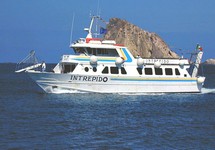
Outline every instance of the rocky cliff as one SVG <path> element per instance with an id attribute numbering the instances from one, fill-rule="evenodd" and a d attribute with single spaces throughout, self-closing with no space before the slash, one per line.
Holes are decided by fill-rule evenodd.
<path id="1" fill-rule="evenodd" d="M 117 42 L 115 43 L 123 44 L 128 47 L 128 48 L 134 56 L 140 55 L 141 57 L 146 58 L 178 58 L 177 54 L 170 50 L 166 43 L 155 33 L 151 33 L 141 29 L 141 28 L 128 22 L 127 21 L 116 18 L 111 18 L 107 27 L 107 32 L 105 35 L 104 39 L 109 40 L 114 40 Z"/>

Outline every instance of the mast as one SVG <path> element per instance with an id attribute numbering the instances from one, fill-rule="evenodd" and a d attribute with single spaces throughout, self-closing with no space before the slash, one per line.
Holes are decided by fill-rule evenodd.
<path id="1" fill-rule="evenodd" d="M 84 30 L 88 32 L 86 39 L 89 38 L 93 38 L 93 35 L 92 30 L 95 19 L 97 20 L 95 21 L 100 21 L 106 25 L 109 23 L 104 20 L 99 16 L 92 16 L 91 18 L 91 22 L 89 28 L 84 28 Z M 96 22 L 96 29 L 98 25 L 97 26 L 98 22 Z M 100 35 L 96 33 L 93 34 L 96 35 L 97 38 L 97 35 Z"/>
<path id="2" fill-rule="evenodd" d="M 198 44 L 197 43 L 196 52 L 194 52 L 191 56 L 190 62 L 191 61 L 193 60 L 193 64 L 190 66 L 190 70 L 189 71 L 191 75 L 191 77 L 196 77 L 198 74 L 199 65 L 200 65 L 202 58 L 203 54 L 202 47 Z"/>
<path id="3" fill-rule="evenodd" d="M 75 17 L 75 13 L 73 13 L 73 16 L 71 29 L 70 42 L 71 45 L 73 38 L 73 33 L 74 23 Z"/>
<path id="4" fill-rule="evenodd" d="M 83 29 L 88 32 L 86 39 L 87 38 L 92 38 L 92 28 L 94 20 L 96 17 L 97 16 L 92 16 L 91 23 L 90 22 L 90 27 L 88 28 Z"/>
<path id="5" fill-rule="evenodd" d="M 201 62 L 203 54 L 202 50 L 201 52 L 200 50 L 196 55 L 196 59 L 193 65 L 193 70 L 191 76 L 192 77 L 196 77 L 198 73 L 199 66 Z"/>

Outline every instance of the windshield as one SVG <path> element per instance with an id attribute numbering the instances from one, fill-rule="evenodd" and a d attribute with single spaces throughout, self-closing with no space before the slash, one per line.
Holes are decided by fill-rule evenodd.
<path id="1" fill-rule="evenodd" d="M 87 57 L 88 54 L 86 50 L 86 48 L 80 47 L 77 47 L 73 48 L 73 49 L 75 53 L 75 54 L 80 55 L 86 55 Z"/>
<path id="2" fill-rule="evenodd" d="M 74 49 L 73 47 L 75 54 L 81 55 L 85 55 L 87 56 L 89 55 L 102 56 L 116 57 L 120 56 L 119 55 L 116 49 L 99 48 L 92 48 L 86 47 L 88 48 L 82 47 L 75 47 Z"/>

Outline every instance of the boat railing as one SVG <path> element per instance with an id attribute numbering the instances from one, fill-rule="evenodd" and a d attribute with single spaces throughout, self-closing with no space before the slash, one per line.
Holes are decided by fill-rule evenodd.
<path id="1" fill-rule="evenodd" d="M 33 49 L 23 60 L 18 63 L 17 64 L 15 70 L 16 73 L 24 72 L 30 70 L 34 69 L 35 70 L 39 68 L 42 64 L 41 62 L 40 64 L 35 54 L 35 52 Z"/>

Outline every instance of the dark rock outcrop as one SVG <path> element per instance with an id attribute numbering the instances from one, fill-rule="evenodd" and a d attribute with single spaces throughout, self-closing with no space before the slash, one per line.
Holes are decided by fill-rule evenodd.
<path id="1" fill-rule="evenodd" d="M 109 40 L 115 40 L 117 44 L 118 43 L 123 44 L 128 47 L 128 48 L 134 56 L 140 55 L 141 57 L 146 58 L 178 58 L 177 54 L 170 50 L 166 43 L 155 33 L 151 33 L 141 29 L 141 28 L 128 22 L 127 21 L 116 18 L 111 18 L 107 27 L 107 32 L 105 35 L 104 39 Z"/>

